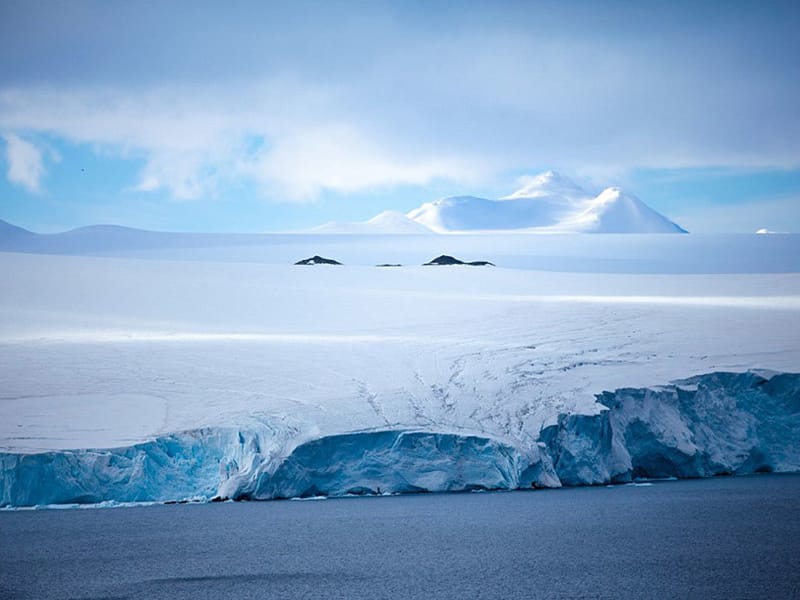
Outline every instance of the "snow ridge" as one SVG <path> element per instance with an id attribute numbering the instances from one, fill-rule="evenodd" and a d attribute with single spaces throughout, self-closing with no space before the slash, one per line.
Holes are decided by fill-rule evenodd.
<path id="1" fill-rule="evenodd" d="M 710 373 L 656 388 L 626 388 L 597 395 L 603 409 L 595 414 L 565 414 L 540 432 L 535 443 L 519 440 L 500 440 L 476 433 L 411 429 L 354 432 L 303 441 L 298 431 L 281 423 L 261 422 L 246 428 L 208 428 L 172 434 L 131 447 L 100 450 L 69 450 L 32 454 L 0 453 L 0 507 L 80 503 L 169 501 L 190 498 L 266 499 L 394 493 L 516 489 L 629 482 L 635 478 L 702 477 L 726 474 L 800 471 L 800 374 L 745 373 Z"/>
<path id="2" fill-rule="evenodd" d="M 663 233 L 667 232 L 676 233 L 687 233 L 684 229 L 649 207 L 636 197 L 625 193 L 617 187 L 612 187 L 604 190 L 595 198 L 589 202 L 583 212 L 562 222 L 559 226 L 570 230 L 597 233 Z"/>

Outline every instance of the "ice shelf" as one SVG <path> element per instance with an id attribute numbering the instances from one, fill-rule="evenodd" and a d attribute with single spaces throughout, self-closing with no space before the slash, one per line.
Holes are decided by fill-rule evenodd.
<path id="1" fill-rule="evenodd" d="M 297 443 L 290 430 L 266 423 L 245 428 L 221 427 L 178 432 L 123 448 L 68 450 L 28 454 L 0 453 L 2 476 L 0 504 L 5 507 L 63 504 L 119 503 L 221 498 L 254 499 L 482 490 L 503 490 L 626 482 L 638 478 L 691 477 L 800 470 L 800 374 L 749 372 L 739 373 L 716 372 L 658 387 L 619 389 L 596 396 L 602 409 L 593 414 L 561 414 L 555 424 L 542 428 L 534 444 L 469 433 L 416 428 L 347 432 Z"/>

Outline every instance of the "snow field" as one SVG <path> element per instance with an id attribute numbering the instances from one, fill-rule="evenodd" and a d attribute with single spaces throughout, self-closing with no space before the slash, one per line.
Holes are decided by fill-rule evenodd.
<path id="1" fill-rule="evenodd" d="M 530 268 L 420 267 L 385 269 L 364 266 L 300 267 L 280 264 L 289 244 L 251 248 L 227 262 L 207 260 L 214 252 L 229 260 L 224 248 L 202 247 L 176 257 L 175 248 L 148 251 L 147 259 L 0 253 L 0 332 L 0 448 L 3 452 L 3 504 L 168 500 L 189 497 L 282 497 L 317 492 L 329 494 L 485 488 L 620 481 L 638 474 L 712 475 L 718 472 L 797 469 L 797 397 L 793 386 L 770 414 L 757 412 L 754 374 L 746 385 L 713 380 L 729 403 L 750 399 L 737 419 L 753 426 L 742 433 L 727 421 L 714 424 L 686 404 L 667 410 L 679 392 L 659 396 L 654 386 L 704 373 L 766 369 L 778 372 L 800 372 L 800 276 L 795 272 L 735 272 L 769 256 L 750 251 L 751 237 L 738 244 L 691 241 L 715 252 L 698 256 L 693 266 L 721 264 L 728 274 L 671 274 L 690 263 L 683 240 L 667 243 L 676 252 L 658 254 L 661 241 L 617 242 L 613 235 L 605 244 L 609 265 L 632 259 L 631 248 L 641 248 L 638 274 L 531 271 L 538 253 L 566 271 L 574 270 L 574 259 L 549 253 L 557 247 L 587 265 L 596 242 L 534 245 L 529 236 L 486 236 L 470 254 L 450 252 L 466 260 L 496 259 L 491 249 L 520 257 Z M 402 235 L 372 243 L 345 238 L 331 242 L 351 256 L 304 251 L 326 235 L 294 241 L 293 259 L 316 253 L 363 265 L 391 253 L 405 263 L 416 253 L 436 255 L 430 242 Z M 633 388 L 656 403 L 644 412 L 634 392 L 617 417 L 596 400 L 597 393 Z M 370 434 L 356 455 L 324 445 Z M 774 255 L 773 270 L 798 271 L 787 249 Z M 607 430 L 613 452 L 600 453 L 590 442 Z M 339 476 L 313 459 L 338 453 Z M 410 439 L 435 451 L 395 454 Z M 374 475 L 381 464 L 406 465 L 393 474 Z M 790 237 L 775 243 L 787 248 L 796 242 Z M 477 239 L 455 236 L 455 246 Z M 448 448 L 466 460 L 460 468 Z"/>

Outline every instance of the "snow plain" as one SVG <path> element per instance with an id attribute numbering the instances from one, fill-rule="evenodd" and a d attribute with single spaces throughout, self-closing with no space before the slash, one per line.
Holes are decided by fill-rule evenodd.
<path id="1" fill-rule="evenodd" d="M 595 395 L 620 388 L 650 388 L 699 374 L 727 371 L 800 372 L 800 236 L 532 236 L 528 235 L 372 236 L 291 235 L 217 236 L 135 233 L 99 228 L 60 241 L 28 239 L 0 254 L 0 448 L 3 453 L 3 504 L 166 500 L 197 496 L 279 497 L 312 493 L 320 479 L 299 486 L 312 468 L 303 462 L 280 489 L 276 483 L 313 445 L 359 433 L 407 432 L 386 442 L 369 438 L 371 456 L 391 456 L 400 441 L 424 431 L 439 436 L 412 443 L 436 446 L 420 480 L 432 485 L 385 485 L 381 491 L 512 487 L 542 450 L 542 432 L 571 416 L 607 413 Z M 615 467 L 572 480 L 552 466 L 528 477 L 539 486 L 617 480 Z M 446 468 L 446 448 L 476 448 L 460 488 Z M 781 423 L 786 440 L 799 438 L 796 390 L 789 385 Z M 444 252 L 465 260 L 492 260 L 498 267 L 414 267 Z M 358 471 L 342 466 L 343 476 L 326 493 L 359 492 Z M 771 459 L 770 468 L 800 469 L 794 446 L 785 441 L 789 451 Z M 315 254 L 341 260 L 346 266 L 291 266 L 293 261 Z M 719 470 L 745 463 L 749 446 L 742 441 Z M 21 459 L 36 455 L 66 467 L 56 473 Z M 57 486 L 39 481 L 44 476 L 71 480 L 69 493 L 51 493 Z M 75 491 L 100 470 L 105 479 L 84 494 Z M 374 485 L 382 459 L 362 465 Z M 64 450 L 98 449 L 90 463 Z M 152 475 L 155 446 L 167 466 Z M 491 468 L 479 474 L 480 456 L 491 454 Z M 403 262 L 404 268 L 376 268 L 371 264 Z M 149 473 L 146 484 L 130 475 L 134 470 Z M 327 448 L 321 456 L 343 451 Z"/>

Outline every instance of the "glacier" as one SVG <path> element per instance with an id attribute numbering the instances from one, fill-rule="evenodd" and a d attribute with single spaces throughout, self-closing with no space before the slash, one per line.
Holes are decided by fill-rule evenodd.
<path id="1" fill-rule="evenodd" d="M 797 469 L 794 375 L 800 365 L 800 236 L 537 236 L 502 234 L 462 235 L 267 235 L 246 237 L 199 234 L 144 234 L 100 228 L 63 235 L 12 234 L 0 260 L 0 374 L 0 503 L 7 507 L 197 500 L 251 499 L 530 488 L 622 482 L 643 477 L 699 476 Z M 497 268 L 431 267 L 374 268 L 381 261 L 417 266 L 440 254 L 493 261 Z M 345 264 L 336 268 L 292 266 L 298 259 L 316 254 L 335 257 Z M 700 381 L 682 379 L 701 372 Z"/>
<path id="2" fill-rule="evenodd" d="M 124 448 L 65 450 L 36 453 L 1 452 L 2 485 L 0 507 L 19 507 L 41 505 L 175 501 L 189 498 L 246 500 L 486 490 L 506 490 L 623 483 L 642 478 L 682 478 L 751 473 L 800 471 L 800 374 L 749 372 L 714 372 L 656 387 L 618 389 L 597 394 L 598 410 L 592 414 L 560 414 L 554 423 L 541 428 L 536 438 L 503 439 L 468 432 L 424 430 L 419 428 L 358 431 L 306 439 L 301 431 L 283 423 L 253 422 L 247 428 L 217 427 L 178 432 Z"/>

